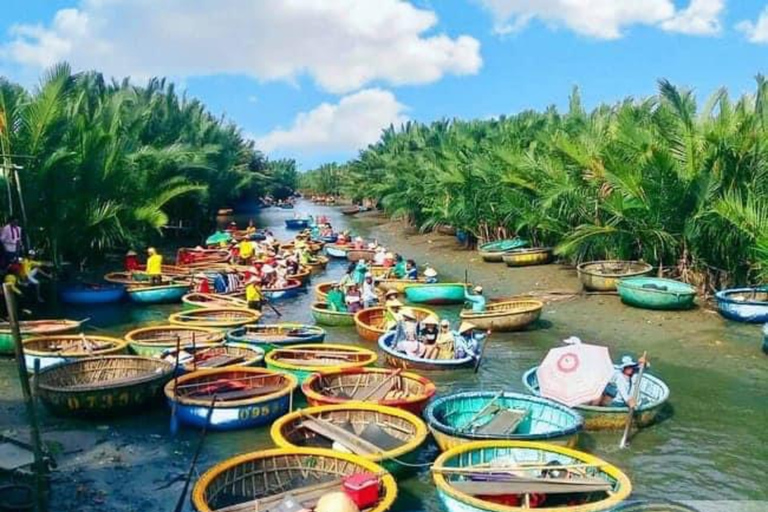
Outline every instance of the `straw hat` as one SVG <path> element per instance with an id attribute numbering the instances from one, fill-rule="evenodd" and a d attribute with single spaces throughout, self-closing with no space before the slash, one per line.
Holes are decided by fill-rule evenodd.
<path id="1" fill-rule="evenodd" d="M 363 242 L 363 238 L 358 236 L 358 237 L 355 238 L 355 241 L 358 242 Z"/>
<path id="2" fill-rule="evenodd" d="M 403 307 L 403 303 L 401 302 L 397 299 L 392 299 L 394 300 L 388 301 L 386 303 L 386 307 L 395 308 L 399 308 Z"/>
<path id="3" fill-rule="evenodd" d="M 423 324 L 428 325 L 438 325 L 439 323 L 438 319 L 435 315 L 431 315 L 422 321 Z"/>
<path id="4" fill-rule="evenodd" d="M 156 254 L 156 249 L 153 247 L 149 247 L 147 251 L 148 253 L 148 254 L 152 255 Z"/>
<path id="5" fill-rule="evenodd" d="M 475 293 L 479 293 L 478 294 L 483 292 L 483 287 L 478 285 L 479 286 L 475 286 L 473 290 L 474 290 Z"/>
<path id="6" fill-rule="evenodd" d="M 135 251 L 131 250 L 129 250 L 126 254 L 126 256 L 137 256 L 137 253 Z"/>
<path id="7" fill-rule="evenodd" d="M 424 275 L 427 277 L 433 277 L 437 276 L 437 271 L 430 267 L 429 267 L 424 271 Z"/>
<path id="8" fill-rule="evenodd" d="M 393 289 L 386 290 L 385 297 L 393 297 L 391 296 L 397 297 L 398 295 L 398 294 L 397 290 Z"/>
<path id="9" fill-rule="evenodd" d="M 416 320 L 416 316 L 412 309 L 408 308 L 405 308 L 400 311 L 401 315 L 405 318 Z"/>
<path id="10" fill-rule="evenodd" d="M 464 321 L 461 324 L 458 331 L 461 334 L 471 330 L 476 329 L 475 325 L 469 322 Z"/>

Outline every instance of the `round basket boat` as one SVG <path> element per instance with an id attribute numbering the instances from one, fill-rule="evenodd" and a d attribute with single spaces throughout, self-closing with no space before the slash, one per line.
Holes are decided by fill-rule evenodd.
<path id="1" fill-rule="evenodd" d="M 315 293 L 315 301 L 323 303 L 327 300 L 327 295 L 330 290 L 335 283 L 333 282 L 323 282 L 317 284 L 314 289 Z"/>
<path id="2" fill-rule="evenodd" d="M 159 286 L 150 286 L 128 287 L 126 291 L 129 297 L 133 302 L 146 305 L 155 304 L 172 303 L 181 301 L 182 297 L 188 293 L 190 288 L 190 284 L 171 284 Z"/>
<path id="3" fill-rule="evenodd" d="M 438 446 L 444 451 L 468 442 L 482 440 L 512 440 L 548 442 L 566 446 L 575 446 L 585 421 L 578 412 L 554 401 L 538 397 L 509 392 L 469 391 L 442 396 L 431 402 L 425 411 L 424 416 Z"/>
<path id="4" fill-rule="evenodd" d="M 329 262 L 329 258 L 325 256 L 319 255 L 314 256 L 314 261 L 311 260 L 306 263 L 310 270 L 312 276 L 320 273 L 325 270 Z"/>
<path id="5" fill-rule="evenodd" d="M 406 467 L 401 461 L 407 464 L 415 463 L 420 448 L 426 439 L 428 434 L 426 426 L 420 418 L 408 412 L 395 408 L 363 403 L 346 404 L 312 407 L 294 412 L 280 418 L 271 426 L 270 436 L 277 447 L 290 448 L 310 447 L 332 449 L 357 455 L 380 465 L 392 474 L 402 473 Z"/>
<path id="6" fill-rule="evenodd" d="M 554 496 L 558 505 L 548 506 L 546 501 L 539 506 L 541 510 L 572 512 L 608 512 L 626 500 L 632 492 L 632 486 L 628 477 L 616 467 L 589 454 L 548 443 L 517 441 L 482 441 L 462 444 L 441 454 L 432 466 L 432 474 L 440 500 L 447 510 L 467 512 L 516 512 L 524 510 L 525 496 L 547 500 Z M 565 477 L 549 476 L 541 477 L 547 471 L 565 472 Z M 580 505 L 562 505 L 563 499 L 576 498 Z"/>
<path id="7" fill-rule="evenodd" d="M 271 300 L 283 299 L 293 297 L 297 295 L 302 287 L 302 283 L 298 280 L 294 279 L 288 279 L 286 286 L 279 288 L 262 288 L 262 292 L 265 297 Z"/>
<path id="8" fill-rule="evenodd" d="M 640 389 L 640 402 L 635 411 L 635 420 L 633 425 L 639 429 L 655 423 L 668 399 L 670 391 L 667 385 L 657 377 L 645 372 Z M 574 407 L 583 417 L 585 422 L 584 427 L 586 431 L 607 430 L 619 430 L 624 428 L 629 410 L 627 406 L 607 407 L 584 405 Z M 534 367 L 526 372 L 523 376 L 523 383 L 530 393 L 538 396 L 540 394 L 536 371 L 539 367 Z"/>
<path id="9" fill-rule="evenodd" d="M 375 254 L 375 250 L 365 249 L 349 249 L 346 254 L 346 259 L 352 262 L 357 262 L 361 260 L 368 262 L 373 261 Z"/>
<path id="10" fill-rule="evenodd" d="M 380 466 L 361 457 L 329 450 L 314 448 L 296 448 L 292 449 L 271 449 L 237 456 L 215 465 L 200 477 L 192 490 L 192 502 L 195 512 L 273 510 L 289 495 L 304 506 L 312 508 L 322 495 L 336 491 L 342 491 L 343 479 L 361 474 L 377 475 L 379 479 L 378 501 L 364 512 L 387 512 L 393 505 L 397 496 L 397 485 L 393 477 Z"/>
<path id="11" fill-rule="evenodd" d="M 332 344 L 303 344 L 274 350 L 266 355 L 265 360 L 267 368 L 283 371 L 295 375 L 301 383 L 313 373 L 327 373 L 345 369 L 369 366 L 375 363 L 378 354 L 370 350 L 350 345 Z"/>
<path id="12" fill-rule="evenodd" d="M 697 290 L 689 284 L 669 279 L 646 277 L 634 277 L 620 280 L 617 285 L 617 290 L 623 303 L 640 308 L 658 310 L 681 310 L 693 308 Z"/>
<path id="13" fill-rule="evenodd" d="M 212 308 L 232 307 L 241 308 L 247 308 L 247 303 L 244 299 L 226 295 L 203 293 L 188 293 L 181 298 L 185 309 Z"/>
<path id="14" fill-rule="evenodd" d="M 111 272 L 104 275 L 103 279 L 108 283 L 137 287 L 142 286 L 151 286 L 149 277 L 145 272 L 136 271 L 132 272 Z M 162 285 L 172 284 L 173 280 L 167 276 L 163 275 L 161 282 Z"/>
<path id="15" fill-rule="evenodd" d="M 345 207 L 340 210 L 343 215 L 347 215 L 349 216 L 358 214 L 361 210 L 358 206 L 351 206 L 349 207 Z"/>
<path id="16" fill-rule="evenodd" d="M 34 336 L 56 335 L 76 332 L 86 320 L 79 321 L 71 320 L 32 320 L 19 322 L 19 327 L 22 338 Z M 0 355 L 13 355 L 15 352 L 15 345 L 10 325 L 8 322 L 0 322 Z"/>
<path id="17" fill-rule="evenodd" d="M 351 249 L 351 245 L 342 245 L 334 243 L 329 243 L 331 244 L 326 244 L 324 248 L 326 253 L 329 257 L 341 259 L 346 259 L 348 251 Z"/>
<path id="18" fill-rule="evenodd" d="M 722 316 L 728 319 L 740 322 L 761 323 L 768 323 L 768 285 L 763 287 L 743 288 L 722 290 L 716 293 L 717 308 Z"/>
<path id="19" fill-rule="evenodd" d="M 230 430 L 259 427 L 267 425 L 288 412 L 292 402 L 292 395 L 298 384 L 294 376 L 262 368 L 231 367 L 219 369 L 195 371 L 167 383 L 164 392 L 170 406 L 175 408 L 180 423 L 198 428 L 204 428 L 214 396 L 216 399 L 208 428 L 215 430 Z"/>
<path id="20" fill-rule="evenodd" d="M 148 404 L 158 398 L 163 385 L 171 378 L 174 370 L 173 365 L 160 359 L 131 356 L 112 355 L 93 358 L 80 359 L 49 367 L 38 374 L 37 383 L 38 395 L 44 404 L 56 414 L 75 416 L 106 416 L 134 411 L 145 412 Z"/>
<path id="21" fill-rule="evenodd" d="M 488 304 L 484 312 L 478 313 L 468 310 L 461 310 L 460 319 L 470 322 L 480 329 L 502 332 L 506 332 L 522 330 L 539 319 L 544 303 L 536 300 L 515 300 Z"/>
<path id="22" fill-rule="evenodd" d="M 407 372 L 399 372 L 381 368 L 354 368 L 321 374 L 314 374 L 305 380 L 301 388 L 309 404 L 313 406 L 341 404 L 353 402 L 363 402 L 402 409 L 420 415 L 427 403 L 436 394 L 436 386 L 432 381 L 415 373 Z"/>
<path id="23" fill-rule="evenodd" d="M 358 334 L 363 340 L 374 343 L 387 331 L 387 308 L 382 306 L 368 308 L 358 311 L 354 316 L 354 321 Z M 437 316 L 434 312 L 428 309 L 415 307 L 409 307 L 408 309 L 413 312 L 419 322 L 430 316 Z"/>
<path id="24" fill-rule="evenodd" d="M 73 360 L 109 355 L 123 354 L 127 352 L 128 345 L 126 341 L 116 338 L 101 336 L 90 336 L 82 335 L 59 335 L 31 337 L 23 341 L 25 364 L 28 372 L 34 372 L 37 360 L 41 369 Z"/>
<path id="25" fill-rule="evenodd" d="M 416 280 L 407 279 L 385 278 L 381 278 L 376 280 L 377 287 L 385 292 L 391 290 L 401 294 L 405 293 L 405 288 L 411 286 L 418 284 L 425 284 L 426 282 L 424 278 L 420 278 Z"/>
<path id="26" fill-rule="evenodd" d="M 202 370 L 233 367 L 249 367 L 260 366 L 263 362 L 265 351 L 260 347 L 239 343 L 226 343 L 210 346 L 183 347 L 180 355 L 179 366 L 179 373 L 182 374 Z M 162 357 L 167 361 L 176 365 L 176 348 L 163 352 Z"/>
<path id="27" fill-rule="evenodd" d="M 63 287 L 59 292 L 59 297 L 62 303 L 73 305 L 92 305 L 116 303 L 122 300 L 126 295 L 125 287 L 119 284 L 109 283 L 111 284 L 76 284 Z"/>
<path id="28" fill-rule="evenodd" d="M 465 293 L 466 289 L 469 285 L 465 283 L 421 283 L 419 284 L 413 284 L 404 287 L 404 292 L 407 300 L 413 303 L 439 305 L 463 304 L 465 300 Z"/>
<path id="29" fill-rule="evenodd" d="M 291 345 L 323 342 L 326 335 L 325 330 L 316 326 L 286 323 L 282 324 L 248 325 L 234 329 L 227 332 L 227 339 L 231 341 L 256 345 L 260 347 L 267 352 L 279 347 Z"/>
<path id="30" fill-rule="evenodd" d="M 198 327 L 169 325 L 163 325 L 136 329 L 127 333 L 125 339 L 134 353 L 144 356 L 159 356 L 165 351 L 176 348 L 178 343 L 183 347 L 211 346 L 220 343 L 224 338 L 224 333 L 217 330 Z"/>
<path id="31" fill-rule="evenodd" d="M 306 265 L 307 266 L 301 266 L 297 272 L 288 276 L 290 280 L 294 280 L 299 281 L 301 286 L 306 286 L 310 281 L 312 273 L 312 270 L 310 266 Z"/>
<path id="32" fill-rule="evenodd" d="M 220 328 L 232 328 L 258 322 L 261 316 L 260 312 L 253 310 L 241 308 L 200 308 L 172 314 L 169 317 L 169 322 L 174 325 L 179 325 L 197 327 Z"/>
<path id="33" fill-rule="evenodd" d="M 513 239 L 506 239 L 482 244 L 478 247 L 478 251 L 481 257 L 484 261 L 493 263 L 502 262 L 504 254 L 527 245 L 527 241 L 517 238 Z"/>
<path id="34" fill-rule="evenodd" d="M 378 341 L 379 348 L 385 355 L 385 360 L 388 366 L 409 370 L 434 371 L 448 371 L 474 367 L 475 363 L 475 356 L 469 356 L 459 359 L 428 359 L 411 356 L 395 349 L 397 332 L 393 331 L 389 331 L 381 336 Z"/>
<path id="35" fill-rule="evenodd" d="M 311 307 L 312 314 L 317 324 L 328 326 L 351 326 L 355 325 L 354 314 L 349 312 L 335 311 L 329 309 L 327 303 L 318 302 L 314 302 Z"/>
<path id="36" fill-rule="evenodd" d="M 516 267 L 542 265 L 549 263 L 551 260 L 553 251 L 551 247 L 545 247 L 541 248 L 525 248 L 515 249 L 504 254 L 501 258 L 508 267 Z"/>
<path id="37" fill-rule="evenodd" d="M 636 261 L 608 260 L 603 261 L 598 261 L 581 263 L 577 267 L 577 273 L 585 289 L 597 291 L 612 291 L 616 290 L 619 279 L 644 276 L 652 273 L 653 267 L 647 263 Z"/>
<path id="38" fill-rule="evenodd" d="M 309 226 L 310 220 L 308 219 L 295 218 L 293 219 L 286 219 L 285 221 L 286 229 L 293 230 L 301 230 L 306 228 Z"/>

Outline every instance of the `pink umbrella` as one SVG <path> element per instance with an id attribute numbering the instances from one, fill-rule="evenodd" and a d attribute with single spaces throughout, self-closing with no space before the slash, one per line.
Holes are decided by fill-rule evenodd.
<path id="1" fill-rule="evenodd" d="M 569 406 L 574 406 L 588 403 L 601 397 L 606 386 L 610 381 L 614 372 L 614 367 L 608 349 L 601 346 L 585 344 L 577 344 L 551 349 L 537 370 L 537 378 L 540 388 L 541 396 L 555 400 Z"/>

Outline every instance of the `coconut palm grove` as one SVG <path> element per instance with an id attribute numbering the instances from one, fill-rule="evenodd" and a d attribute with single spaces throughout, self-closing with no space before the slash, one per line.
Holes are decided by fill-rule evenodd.
<path id="1" fill-rule="evenodd" d="M 0 27 L 0 510 L 46 512 L 703 512 L 763 512 L 768 509 L 765 430 L 768 396 L 768 80 L 763 66 L 768 40 L 768 7 L 763 0 L 591 0 L 422 2 L 417 0 L 197 0 L 193 2 L 138 0 L 9 0 Z"/>

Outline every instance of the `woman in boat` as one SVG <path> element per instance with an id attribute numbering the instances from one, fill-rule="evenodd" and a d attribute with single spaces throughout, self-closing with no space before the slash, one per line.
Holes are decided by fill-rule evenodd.
<path id="1" fill-rule="evenodd" d="M 362 289 L 362 299 L 364 308 L 369 308 L 374 306 L 378 304 L 378 298 L 376 292 L 372 274 L 366 274 Z"/>
<path id="2" fill-rule="evenodd" d="M 353 244 L 354 249 L 361 250 L 365 248 L 364 242 L 362 238 L 363 237 L 356 237 Z"/>
<path id="3" fill-rule="evenodd" d="M 399 350 L 412 357 L 420 358 L 424 357 L 425 347 L 423 343 L 419 340 L 419 335 L 420 327 L 415 315 L 409 308 L 401 308 L 400 313 L 401 320 L 398 322 L 397 331 L 398 329 L 397 339 L 399 340 L 397 346 Z"/>
<path id="4" fill-rule="evenodd" d="M 362 300 L 362 296 L 358 286 L 355 284 L 353 284 L 347 288 L 345 296 L 345 301 L 348 312 L 352 313 L 356 313 L 363 308 Z"/>
<path id="5" fill-rule="evenodd" d="M 425 270 L 424 272 L 425 282 L 431 284 L 437 283 L 438 282 L 436 270 L 431 267 L 428 266 Z"/>
<path id="6" fill-rule="evenodd" d="M 362 285 L 365 279 L 365 275 L 369 273 L 369 268 L 364 259 L 360 259 L 357 263 L 354 272 L 354 280 L 357 285 Z"/>
<path id="7" fill-rule="evenodd" d="M 454 338 L 454 350 L 456 358 L 461 359 L 468 356 L 474 356 L 478 354 L 479 344 L 477 337 L 477 330 L 475 325 L 469 322 L 463 322 L 460 326 L 457 334 Z"/>
<path id="8" fill-rule="evenodd" d="M 238 253 L 239 263 L 242 265 L 246 265 L 250 264 L 254 253 L 254 249 L 252 244 L 248 237 L 246 237 L 239 242 L 238 247 Z"/>
<path id="9" fill-rule="evenodd" d="M 439 332 L 436 341 L 436 346 L 438 350 L 437 357 L 435 358 L 442 360 L 447 360 L 454 359 L 454 336 L 450 329 L 450 323 L 447 319 L 443 319 L 440 324 Z"/>
<path id="10" fill-rule="evenodd" d="M 623 407 L 627 406 L 633 408 L 637 407 L 638 403 L 634 400 L 633 394 L 637 381 L 640 365 L 646 363 L 642 357 L 637 363 L 630 355 L 624 355 L 618 369 L 616 369 L 609 383 L 606 387 L 601 398 L 591 404 L 606 407 Z"/>
<path id="11" fill-rule="evenodd" d="M 245 230 L 246 238 L 250 238 L 249 239 L 255 235 L 257 230 L 256 229 L 253 219 L 249 219 L 249 221 L 248 225 Z"/>
<path id="12" fill-rule="evenodd" d="M 396 279 L 403 279 L 406 274 L 406 265 L 405 261 L 401 255 L 397 254 L 395 256 L 395 263 L 393 273 Z"/>
<path id="13" fill-rule="evenodd" d="M 424 357 L 428 359 L 437 359 L 439 352 L 439 348 L 436 343 L 439 335 L 439 319 L 432 314 L 422 321 L 419 337 L 424 346 Z"/>
<path id="14" fill-rule="evenodd" d="M 386 258 L 386 253 L 384 247 L 379 246 L 375 250 L 375 252 L 373 260 L 373 264 L 377 266 L 383 266 Z"/>
<path id="15" fill-rule="evenodd" d="M 146 265 L 146 273 L 149 277 L 152 285 L 160 285 L 162 281 L 162 266 L 163 258 L 153 247 L 149 247 L 147 251 L 148 255 L 148 259 Z"/>
<path id="16" fill-rule="evenodd" d="M 384 261 L 383 266 L 387 268 L 392 268 L 395 264 L 395 255 L 391 252 L 386 252 Z"/>
<path id="17" fill-rule="evenodd" d="M 384 318 L 384 325 L 387 330 L 391 329 L 396 326 L 400 319 L 399 313 L 403 305 L 397 298 L 397 292 L 391 289 L 386 296 Z"/>
<path id="18" fill-rule="evenodd" d="M 477 313 L 483 313 L 486 309 L 486 299 L 483 293 L 483 287 L 478 285 L 473 290 L 475 294 L 469 294 L 465 289 L 465 300 L 471 304 L 472 312 Z"/>
<path id="19" fill-rule="evenodd" d="M 408 259 L 406 264 L 405 277 L 406 279 L 414 281 L 418 280 L 418 270 L 415 261 L 412 259 Z"/>
<path id="20" fill-rule="evenodd" d="M 124 260 L 124 267 L 127 272 L 132 272 L 140 270 L 140 264 L 138 260 L 138 255 L 134 250 L 129 250 L 126 254 Z"/>
<path id="21" fill-rule="evenodd" d="M 261 282 L 259 278 L 254 276 L 247 281 L 245 288 L 245 294 L 248 307 L 250 309 L 261 311 L 262 309 L 264 297 L 261 287 Z"/>
<path id="22" fill-rule="evenodd" d="M 346 307 L 344 294 L 341 290 L 339 284 L 333 284 L 330 291 L 328 293 L 326 298 L 326 302 L 329 310 L 333 311 L 342 312 L 346 312 Z"/>

